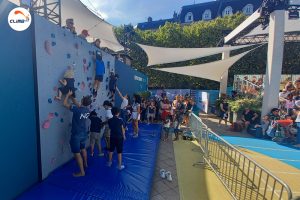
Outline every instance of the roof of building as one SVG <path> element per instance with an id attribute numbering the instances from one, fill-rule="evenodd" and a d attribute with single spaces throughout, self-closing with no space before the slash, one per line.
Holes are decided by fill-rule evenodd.
<path id="1" fill-rule="evenodd" d="M 163 19 L 155 21 L 152 21 L 140 23 L 137 24 L 137 28 L 143 30 L 148 30 L 157 29 L 161 26 L 163 26 L 168 22 L 173 23 L 177 21 L 176 19 L 172 18 L 168 19 Z"/>
<path id="2" fill-rule="evenodd" d="M 223 10 L 228 6 L 231 6 L 233 10 L 233 14 L 239 11 L 242 11 L 244 7 L 248 4 L 252 4 L 254 8 L 253 12 L 254 11 L 259 8 L 262 2 L 262 0 L 217 0 L 213 1 L 201 3 L 190 5 L 182 6 L 180 14 L 178 18 L 173 18 L 154 21 L 151 20 L 147 22 L 139 23 L 137 24 L 137 28 L 143 30 L 150 30 L 157 29 L 161 26 L 165 25 L 166 22 L 176 22 L 185 23 L 185 17 L 187 13 L 191 12 L 193 15 L 193 21 L 198 21 L 202 20 L 202 16 L 206 9 L 211 11 L 211 19 L 213 19 L 217 17 L 222 15 Z"/>

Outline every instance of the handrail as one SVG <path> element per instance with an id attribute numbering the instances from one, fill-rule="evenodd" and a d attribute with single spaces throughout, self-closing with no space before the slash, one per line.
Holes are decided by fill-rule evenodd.
<path id="1" fill-rule="evenodd" d="M 193 113 L 191 116 L 190 124 L 191 130 L 195 118 L 199 124 L 200 122 L 200 127 L 196 126 L 195 130 L 191 131 L 201 131 L 198 138 L 200 147 L 204 153 L 203 157 L 205 161 L 212 169 L 216 174 L 231 195 L 235 199 L 253 199 L 252 196 L 253 192 L 256 193 L 256 200 L 259 196 L 265 199 L 276 199 L 276 195 L 280 199 L 285 199 L 289 200 L 292 199 L 292 192 L 288 185 L 276 176 L 271 173 L 271 172 L 243 153 L 224 139 L 207 127 L 198 116 Z M 237 193 L 237 185 L 241 185 L 239 196 Z M 238 181 L 238 175 L 240 171 L 243 179 Z M 241 158 L 243 159 L 243 169 L 240 168 Z M 287 198 L 282 198 L 284 191 Z M 229 177 L 227 174 L 223 175 L 225 169 L 225 173 L 227 173 L 229 169 Z M 246 183 L 242 182 L 244 177 L 246 178 Z M 279 188 L 280 194 L 278 194 L 276 188 Z M 248 190 L 250 186 L 254 188 L 252 190 Z M 242 193 L 243 187 L 245 190 L 243 196 Z M 260 172 L 257 180 L 257 172 Z M 250 192 L 250 198 L 246 195 Z M 264 185 L 263 190 L 259 187 Z M 270 181 L 273 186 L 268 185 Z M 217 160 L 221 155 L 222 159 Z M 231 177 L 232 173 L 231 174 L 233 168 L 233 177 Z M 235 185 L 235 191 L 232 190 Z M 267 180 L 263 180 L 265 176 Z M 236 161 L 238 154 L 239 158 Z M 246 161 L 249 164 L 246 166 Z M 253 167 L 250 171 L 251 165 Z M 263 185 L 260 184 L 264 181 Z M 204 146 L 203 143 L 203 138 L 204 140 Z M 234 163 L 232 164 L 233 159 Z M 232 180 L 235 178 L 235 181 Z"/>

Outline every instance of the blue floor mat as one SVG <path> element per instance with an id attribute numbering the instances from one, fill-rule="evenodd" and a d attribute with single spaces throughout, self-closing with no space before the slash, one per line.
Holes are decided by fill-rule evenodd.
<path id="1" fill-rule="evenodd" d="M 98 200 L 140 200 L 149 199 L 152 186 L 152 182 L 160 139 L 161 125 L 149 125 L 141 124 L 140 127 L 139 138 L 136 139 L 131 137 L 132 130 L 131 126 L 128 132 L 127 139 L 124 144 L 123 157 L 123 161 L 126 168 L 120 172 L 117 168 L 117 159 L 115 154 L 112 167 L 106 167 L 106 159 L 103 157 L 89 157 L 89 166 L 86 172 L 86 176 L 79 178 L 73 178 L 71 174 L 75 171 L 79 171 L 74 160 L 52 173 L 47 179 L 24 194 L 17 199 L 24 200 L 30 200 L 37 199 L 42 200 L 65 199 L 81 200 L 85 199 Z"/>
<path id="2" fill-rule="evenodd" d="M 292 145 L 283 145 L 269 140 L 265 140 L 254 138 L 233 137 L 231 136 L 223 136 L 223 138 L 231 144 L 233 145 L 242 147 L 265 155 L 281 161 L 296 168 L 300 169 L 300 148 L 293 147 Z"/>

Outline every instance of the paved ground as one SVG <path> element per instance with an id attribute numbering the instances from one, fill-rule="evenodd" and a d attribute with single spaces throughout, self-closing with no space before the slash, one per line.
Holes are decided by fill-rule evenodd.
<path id="1" fill-rule="evenodd" d="M 153 185 L 151 195 L 151 200 L 179 200 L 180 198 L 178 186 L 178 182 L 176 169 L 176 165 L 173 146 L 173 142 L 170 138 L 168 142 L 161 141 L 158 154 L 159 154 L 157 159 L 154 178 L 153 181 Z M 159 174 L 160 169 L 164 169 L 170 171 L 172 175 L 173 180 L 174 181 L 170 182 L 165 179 L 162 179 Z"/>

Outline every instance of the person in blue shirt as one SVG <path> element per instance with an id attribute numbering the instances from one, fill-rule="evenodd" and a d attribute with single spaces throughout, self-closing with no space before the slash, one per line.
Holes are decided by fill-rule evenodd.
<path id="1" fill-rule="evenodd" d="M 103 82 L 103 77 L 105 73 L 105 65 L 102 59 L 102 56 L 100 51 L 96 51 L 95 64 L 96 66 L 95 79 L 93 91 L 93 96 L 95 97 L 97 96 L 97 92 L 100 87 L 100 83 Z"/>
<path id="2" fill-rule="evenodd" d="M 124 124 L 122 119 L 120 117 L 119 119 L 120 109 L 116 107 L 113 107 L 112 110 L 113 118 L 112 118 L 108 120 L 108 124 L 110 129 L 110 140 L 109 159 L 108 166 L 111 167 L 112 163 L 112 159 L 113 153 L 115 149 L 117 150 L 118 158 L 118 169 L 121 170 L 125 168 L 123 164 L 122 165 L 122 161 L 123 143 L 125 139 L 126 141 L 125 130 L 123 124 Z"/>
<path id="3" fill-rule="evenodd" d="M 70 141 L 71 150 L 74 155 L 75 159 L 80 170 L 81 171 L 77 173 L 73 173 L 73 177 L 78 177 L 85 176 L 85 172 L 84 167 L 88 167 L 87 160 L 87 152 L 85 148 L 85 143 L 88 137 L 87 127 L 86 124 L 90 114 L 88 107 L 92 102 L 91 97 L 92 96 L 86 96 L 82 98 L 81 103 L 81 104 L 78 103 L 75 98 L 72 98 L 72 100 L 75 105 L 71 105 L 68 101 L 71 96 L 73 95 L 73 91 L 69 91 L 66 96 L 64 100 L 64 106 L 73 113 L 72 120 L 71 138 Z"/>

